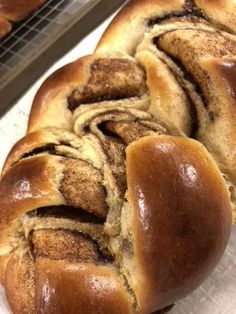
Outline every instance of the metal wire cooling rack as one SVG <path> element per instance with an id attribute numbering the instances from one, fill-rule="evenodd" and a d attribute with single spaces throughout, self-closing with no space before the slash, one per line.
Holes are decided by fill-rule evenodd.
<path id="1" fill-rule="evenodd" d="M 11 32 L 0 41 L 0 116 L 4 114 L 14 103 L 25 90 L 56 60 L 60 57 L 72 47 L 90 31 L 122 4 L 126 0 L 47 0 L 45 4 L 29 17 L 22 22 L 14 24 Z"/>
<path id="2" fill-rule="evenodd" d="M 0 77 L 5 74 L 5 70 L 11 70 L 14 65 L 20 61 L 25 61 L 25 52 L 29 53 L 33 53 L 36 48 L 44 39 L 52 34 L 53 28 L 58 27 L 63 21 L 60 17 L 66 18 L 78 3 L 79 1 L 50 0 L 45 3 L 45 5 L 27 19 L 21 23 L 14 24 L 13 29 L 9 34 L 9 35 L 0 41 Z M 67 9 L 63 13 L 63 8 Z"/>

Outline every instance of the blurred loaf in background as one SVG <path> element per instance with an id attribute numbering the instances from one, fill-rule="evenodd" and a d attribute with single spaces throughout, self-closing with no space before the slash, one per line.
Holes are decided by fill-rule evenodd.
<path id="1" fill-rule="evenodd" d="M 0 0 L 0 39 L 1 39 L 12 30 L 12 23 L 21 21 L 31 14 L 33 12 L 39 8 L 46 0 Z"/>

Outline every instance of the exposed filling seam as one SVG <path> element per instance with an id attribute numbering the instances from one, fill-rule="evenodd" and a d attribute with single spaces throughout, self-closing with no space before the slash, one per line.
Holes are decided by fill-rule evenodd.
<path id="1" fill-rule="evenodd" d="M 236 42 L 236 38 L 234 33 L 228 31 L 228 30 L 216 28 L 217 27 L 212 26 L 212 24 L 208 24 L 202 25 L 202 21 L 198 20 L 198 22 L 196 25 L 190 20 L 180 20 L 182 19 L 175 21 L 175 24 L 172 20 L 171 23 L 166 23 L 165 25 L 161 24 L 154 25 L 153 28 L 146 31 L 146 38 L 143 43 L 150 43 L 162 36 L 169 33 L 181 31 L 196 31 L 203 32 L 211 34 L 216 34 L 220 36 L 226 40 L 229 40 L 233 42 Z M 142 43 L 139 43 L 138 47 L 141 45 L 142 48 Z"/>
<path id="2" fill-rule="evenodd" d="M 189 70 L 188 72 L 182 62 L 178 59 L 172 56 L 161 48 L 154 38 L 154 43 L 157 47 L 165 56 L 171 63 L 168 63 L 163 57 L 162 62 L 166 64 L 166 65 L 177 81 L 185 94 L 189 103 L 192 113 L 192 122 L 193 120 L 192 129 L 192 134 L 189 136 L 194 138 L 199 126 L 197 115 L 197 110 L 198 104 L 197 106 L 195 99 L 194 101 L 194 96 L 198 98 L 198 102 L 202 103 L 208 114 L 210 120 L 210 114 L 208 110 L 208 106 L 203 93 L 200 86 L 193 77 Z M 182 76 L 177 72 L 178 70 L 182 75 Z M 172 63 L 176 68 L 172 67 Z"/>
<path id="3" fill-rule="evenodd" d="M 194 14 L 189 12 L 188 13 L 180 12 L 182 13 L 175 12 L 177 13 L 174 13 L 153 19 L 148 21 L 148 26 L 151 27 L 155 26 L 156 25 L 161 24 L 164 22 L 168 22 L 169 20 L 177 18 L 177 19 L 181 20 L 181 18 L 185 19 L 189 19 L 194 21 L 196 19 L 199 21 L 201 21 L 201 19 L 205 21 L 208 21 L 208 18 L 203 12 L 198 14 Z"/>
<path id="4" fill-rule="evenodd" d="M 113 210 L 117 212 L 120 211 L 119 216 L 113 217 L 112 222 L 115 224 L 119 225 L 119 229 L 118 233 L 113 234 L 109 234 L 109 232 L 106 232 L 106 227 L 104 231 L 108 237 L 110 249 L 114 257 L 115 262 L 114 265 L 119 273 L 119 274 L 122 279 L 124 287 L 132 300 L 132 305 L 135 313 L 138 307 L 138 302 L 137 297 L 134 290 L 131 286 L 126 276 L 122 270 L 122 267 L 119 261 L 118 253 L 112 249 L 112 242 L 116 237 L 121 238 L 122 236 L 121 232 L 122 232 L 120 225 L 121 212 L 124 202 L 123 200 L 121 205 L 117 200 L 113 200 L 116 204 L 113 203 L 113 207 L 108 203 L 110 202 L 106 200 L 109 207 L 109 211 L 107 217 L 106 222 L 109 223 L 109 213 Z M 106 123 L 110 122 L 115 120 L 108 119 L 107 121 L 102 121 L 97 124 L 98 131 L 101 132 L 107 138 L 111 137 L 111 140 L 117 140 L 125 146 L 126 146 L 121 136 L 116 133 L 116 131 L 110 131 L 106 129 Z M 108 162 L 108 165 L 111 171 L 111 176 L 115 182 L 114 174 L 111 168 L 111 160 L 109 160 L 109 154 L 107 154 L 104 145 L 103 140 L 95 133 L 94 135 L 99 142 Z M 130 117 L 133 122 L 142 122 L 138 118 L 134 116 L 129 113 Z M 131 119 L 122 119 L 117 121 L 119 123 L 125 122 L 129 122 Z M 121 113 L 116 111 L 110 113 L 116 114 L 114 115 Z M 121 199 L 124 200 L 124 196 L 120 195 Z M 105 114 L 103 113 L 99 115 L 102 117 Z M 144 126 L 146 121 L 147 123 L 148 120 L 144 120 Z M 109 190 L 108 195 L 109 197 Z M 124 166 L 125 168 L 125 163 Z"/>
<path id="5" fill-rule="evenodd" d="M 94 132 L 95 128 L 100 134 L 100 131 L 103 135 L 107 136 L 105 135 L 111 136 L 118 139 L 120 136 L 114 132 L 114 133 L 106 129 L 106 124 L 110 122 L 124 123 L 135 122 L 133 123 L 138 123 L 145 126 L 146 121 L 147 122 L 152 122 L 156 124 L 158 124 L 153 117 L 149 113 L 149 119 L 147 118 L 141 118 L 134 115 L 136 114 L 132 114 L 132 112 L 127 111 L 123 110 L 125 111 L 112 111 L 105 113 L 100 114 L 93 119 L 94 120 L 100 117 L 102 118 L 104 115 L 104 118 L 94 124 L 93 121 L 90 121 L 89 131 L 95 136 L 99 136 Z M 125 114 L 130 117 L 129 118 L 125 118 L 121 117 L 119 120 L 119 113 L 120 115 Z M 155 128 L 150 126 L 149 125 L 150 130 L 155 130 Z M 91 124 L 92 125 L 94 130 L 90 130 L 90 129 Z M 115 115 L 117 115 L 118 113 L 118 119 L 115 119 Z M 114 115 L 114 118 L 111 116 Z M 138 110 L 141 111 L 142 113 L 142 110 Z M 101 140 L 100 137 L 99 140 Z"/>
<path id="6" fill-rule="evenodd" d="M 104 262 L 110 263 L 114 263 L 114 262 L 113 258 L 109 259 L 106 257 L 104 255 L 101 250 L 100 243 L 89 234 L 82 231 L 75 230 L 71 230 L 64 228 L 50 229 L 52 228 L 40 228 L 42 229 L 32 230 L 27 239 L 31 246 L 32 241 L 31 239 L 33 232 L 38 231 L 44 231 L 42 230 L 49 231 L 63 231 L 70 234 L 77 236 L 81 236 L 90 241 L 94 245 L 99 256 L 99 261 Z"/>
<path id="7" fill-rule="evenodd" d="M 39 218 L 43 217 L 50 218 L 57 218 L 77 220 L 82 223 L 103 224 L 104 220 L 100 218 L 99 217 L 85 211 L 81 208 L 81 209 L 71 206 L 63 205 L 60 206 L 44 207 L 36 209 L 32 211 L 27 213 L 26 215 L 30 218 L 38 217 Z"/>
<path id="8" fill-rule="evenodd" d="M 212 34 L 216 34 L 222 37 L 226 40 L 230 40 L 234 42 L 236 42 L 236 39 L 235 34 L 232 35 L 227 32 L 226 31 L 210 27 L 205 27 L 205 28 L 201 26 L 202 27 L 194 28 L 194 27 L 190 25 L 191 26 L 178 27 L 163 31 L 156 36 L 156 38 L 154 35 L 154 40 L 157 39 L 162 36 L 169 33 L 181 31 L 185 30 L 186 31 L 195 31 L 207 33 Z"/>
<path id="9" fill-rule="evenodd" d="M 119 135 L 114 131 L 109 130 L 106 128 L 106 124 L 110 122 L 112 120 L 107 120 L 109 121 L 104 121 L 100 123 L 97 127 L 100 132 L 102 132 L 102 134 L 106 137 L 107 137 L 112 141 L 114 141 L 120 144 L 126 145 L 125 144 L 121 136 Z M 123 121 L 118 121 L 121 122 L 125 122 L 125 120 L 121 120 Z"/>
<path id="10" fill-rule="evenodd" d="M 51 155 L 55 155 L 63 157 L 67 157 L 65 153 L 65 155 L 60 152 L 60 153 L 55 149 L 58 147 L 64 146 L 69 147 L 73 149 L 73 147 L 69 145 L 59 144 L 47 144 L 47 145 L 39 147 L 36 148 L 31 151 L 28 152 L 23 155 L 20 159 L 20 160 L 25 159 L 29 157 L 34 157 L 32 156 L 38 155 L 42 153 L 46 153 L 46 152 L 50 154 Z"/>
<path id="11" fill-rule="evenodd" d="M 171 132 L 172 131 L 168 132 L 168 131 L 165 125 L 161 122 L 155 121 L 155 117 L 153 116 L 151 117 L 154 119 L 150 120 L 142 120 L 138 121 L 140 124 L 141 125 L 148 128 L 151 131 L 156 132 L 154 133 L 161 132 L 164 134 L 168 133 L 170 134 Z M 154 121 L 155 125 L 152 124 Z"/>
<path id="12" fill-rule="evenodd" d="M 95 166 L 87 160 L 79 158 L 75 156 L 68 155 L 69 151 L 64 153 L 60 151 L 57 151 L 57 147 L 59 148 L 65 146 L 70 148 L 78 152 L 78 149 L 73 147 L 68 144 L 69 145 L 59 144 L 50 144 L 40 147 L 38 147 L 27 153 L 26 153 L 23 155 L 16 161 L 11 165 L 11 167 L 15 165 L 19 162 L 23 160 L 27 159 L 31 157 L 39 156 L 45 153 L 47 153 L 52 156 L 64 157 L 65 158 L 73 160 L 79 160 L 84 162 L 91 166 L 95 169 L 101 172 L 101 169 Z"/>
<path id="13" fill-rule="evenodd" d="M 123 112 L 122 110 L 127 110 L 132 109 L 144 111 L 148 106 L 147 104 L 149 100 L 149 91 L 140 96 L 128 97 L 114 101 L 112 100 L 103 101 L 96 103 L 96 102 L 89 104 L 92 106 L 87 106 L 84 102 L 79 105 L 84 108 L 76 108 L 81 111 L 79 111 L 79 115 L 86 113 L 89 110 L 98 110 L 100 109 L 105 110 L 101 113 L 107 112 L 112 111 L 110 110 L 117 111 L 117 107 L 122 109 L 118 111 Z M 77 110 L 75 110 L 74 115 L 74 120 L 75 122 L 78 117 L 76 117 Z"/>
<path id="14" fill-rule="evenodd" d="M 147 21 L 147 26 L 152 27 L 158 24 L 162 24 L 162 23 L 175 18 L 181 20 L 181 18 L 183 19 L 187 18 L 192 19 L 202 19 L 205 21 L 209 22 L 209 18 L 202 9 L 197 8 L 193 0 L 186 0 L 184 7 L 182 12 L 174 12 L 170 14 L 165 15 L 162 17 L 151 19 Z M 220 30 L 224 31 L 232 35 L 236 34 L 230 29 L 226 26 L 216 21 L 213 25 L 214 28 Z"/>
<path id="15" fill-rule="evenodd" d="M 181 12 L 176 11 L 171 13 L 172 14 L 167 14 L 161 17 L 150 19 L 148 22 L 148 26 L 152 26 L 156 24 L 159 24 L 164 21 L 173 18 L 183 18 L 187 16 L 187 17 L 194 18 L 201 18 L 205 20 L 208 20 L 208 18 L 204 11 L 196 7 L 196 6 L 193 0 L 185 0 L 185 3 L 183 7 Z"/>
<path id="16" fill-rule="evenodd" d="M 72 97 L 73 96 L 68 97 L 68 108 L 72 113 L 79 107 L 83 105 L 92 105 L 98 103 L 107 102 L 108 104 L 113 101 L 126 100 L 130 100 L 139 98 L 140 99 L 146 94 L 144 93 L 143 95 L 129 96 L 117 96 L 107 95 L 96 97 L 86 100 L 82 100 L 81 102 L 77 103 L 76 102 Z"/>

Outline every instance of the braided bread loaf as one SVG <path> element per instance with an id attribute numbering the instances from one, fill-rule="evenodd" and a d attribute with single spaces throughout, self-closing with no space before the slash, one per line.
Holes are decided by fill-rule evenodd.
<path id="1" fill-rule="evenodd" d="M 5 163 L 0 184 L 0 277 L 13 313 L 86 313 L 118 314 L 139 313 L 148 314 L 168 310 L 169 306 L 198 287 L 213 270 L 224 252 L 229 236 L 233 216 L 236 222 L 235 207 L 235 100 L 236 88 L 234 84 L 236 45 L 234 30 L 236 25 L 235 6 L 227 1 L 133 0 L 118 14 L 101 39 L 94 55 L 87 56 L 61 68 L 47 79 L 36 94 L 30 115 L 27 135 L 13 147 Z"/>

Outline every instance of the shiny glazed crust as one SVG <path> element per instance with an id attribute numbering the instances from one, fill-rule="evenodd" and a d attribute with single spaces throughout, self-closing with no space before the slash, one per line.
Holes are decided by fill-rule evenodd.
<path id="1" fill-rule="evenodd" d="M 0 279 L 13 313 L 127 314 L 132 313 L 148 314 L 165 312 L 173 303 L 186 296 L 199 286 L 215 268 L 221 257 L 229 239 L 232 217 L 235 223 L 236 176 L 235 149 L 235 84 L 236 38 L 234 34 L 235 6 L 228 1 L 134 0 L 128 3 L 115 18 L 102 37 L 94 54 L 80 59 L 56 71 L 43 84 L 34 98 L 26 136 L 14 145 L 5 162 L 0 183 Z"/>
<path id="2" fill-rule="evenodd" d="M 154 311 L 157 307 L 162 308 L 184 297 L 192 290 L 199 286 L 204 278 L 212 271 L 222 255 L 229 235 L 228 227 L 231 222 L 231 217 L 227 194 L 222 178 L 216 166 L 207 152 L 199 143 L 177 137 L 159 136 L 161 137 L 146 137 L 130 145 L 127 150 L 127 160 L 128 198 L 133 210 L 131 225 L 134 244 L 134 263 L 140 270 L 139 275 L 130 273 L 135 284 L 136 292 L 141 304 L 145 307 L 147 313 Z M 212 196 L 212 190 L 216 191 L 217 195 Z M 201 238 L 204 237 L 204 245 Z"/>

